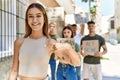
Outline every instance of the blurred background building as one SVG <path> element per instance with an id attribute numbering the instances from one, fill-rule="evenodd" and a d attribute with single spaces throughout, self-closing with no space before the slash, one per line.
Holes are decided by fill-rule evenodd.
<path id="1" fill-rule="evenodd" d="M 117 34 L 117 39 L 119 43 L 120 41 L 120 10 L 119 12 L 120 6 L 120 0 L 115 0 L 115 14 L 114 18 L 115 24 L 115 28 L 117 31 L 116 30 Z"/>

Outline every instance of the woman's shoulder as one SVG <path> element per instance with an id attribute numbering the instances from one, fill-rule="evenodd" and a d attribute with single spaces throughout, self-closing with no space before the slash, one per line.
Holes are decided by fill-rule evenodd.
<path id="1" fill-rule="evenodd" d="M 24 37 L 20 37 L 22 38 L 17 38 L 14 43 L 14 45 L 18 46 L 19 48 L 21 46 L 25 39 Z"/>
<path id="2" fill-rule="evenodd" d="M 79 44 L 77 43 L 74 44 L 76 45 L 74 46 L 79 47 Z"/>

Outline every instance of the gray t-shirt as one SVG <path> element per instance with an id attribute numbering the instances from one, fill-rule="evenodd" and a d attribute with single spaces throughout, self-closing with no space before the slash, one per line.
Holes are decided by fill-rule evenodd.
<path id="1" fill-rule="evenodd" d="M 96 34 L 95 36 L 91 37 L 88 35 L 87 35 L 81 39 L 81 46 L 83 43 L 83 41 L 88 40 L 98 40 L 98 42 L 99 48 L 98 48 L 100 52 L 100 49 L 103 44 L 104 45 L 105 45 L 105 41 L 104 38 L 99 35 Z M 93 64 L 100 64 L 100 57 L 97 57 L 89 55 L 84 58 L 84 63 Z"/>

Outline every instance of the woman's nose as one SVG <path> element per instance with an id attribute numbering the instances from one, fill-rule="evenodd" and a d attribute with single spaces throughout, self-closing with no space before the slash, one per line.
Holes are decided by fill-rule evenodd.
<path id="1" fill-rule="evenodd" d="M 36 22 L 37 20 L 37 18 L 35 16 L 33 19 L 33 22 Z"/>

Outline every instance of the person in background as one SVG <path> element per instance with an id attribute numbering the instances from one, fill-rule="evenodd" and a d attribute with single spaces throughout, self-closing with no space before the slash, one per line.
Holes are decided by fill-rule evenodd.
<path id="1" fill-rule="evenodd" d="M 85 31 L 85 23 L 81 23 L 80 26 L 80 33 L 83 38 Z"/>
<path id="2" fill-rule="evenodd" d="M 79 33 L 75 33 L 77 32 L 77 25 L 76 24 L 72 24 L 71 27 L 72 29 L 75 42 L 76 43 L 80 46 L 80 42 L 82 37 L 79 31 Z M 81 80 L 81 65 L 76 67 L 77 76 L 78 80 Z M 81 54 L 79 52 L 79 57 L 81 57 Z"/>
<path id="3" fill-rule="evenodd" d="M 81 52 L 80 50 L 82 56 L 84 57 L 83 64 L 83 79 L 86 80 L 90 80 L 90 77 L 91 73 L 92 73 L 94 80 L 102 80 L 102 73 L 100 59 L 103 55 L 107 53 L 107 49 L 104 38 L 99 35 L 95 33 L 95 22 L 91 21 L 90 20 L 87 24 L 88 26 L 89 34 L 83 37 L 81 41 L 81 50 L 80 48 Z M 89 46 L 87 50 L 90 51 L 91 49 L 90 45 L 93 46 L 93 44 L 96 44 L 94 45 L 98 44 L 98 48 L 97 46 L 98 51 L 94 52 L 93 55 L 91 55 L 86 52 L 85 52 L 84 48 L 85 48 L 83 44 L 85 41 L 90 41 L 88 42 L 87 43 L 88 47 Z M 103 52 L 100 52 L 100 49 L 103 48 Z M 94 43 L 91 41 L 93 41 L 98 43 Z M 93 43 L 89 43 L 91 42 Z"/>
<path id="4" fill-rule="evenodd" d="M 14 43 L 14 54 L 12 67 L 10 73 L 8 80 L 16 80 L 18 76 L 19 80 L 49 80 L 48 73 L 49 60 L 51 55 L 54 52 L 56 56 L 57 55 L 61 57 L 63 57 L 67 55 L 66 50 L 68 50 L 68 53 L 71 54 L 74 52 L 75 53 L 73 48 L 68 44 L 64 44 L 58 43 L 54 40 L 50 38 L 49 39 L 48 28 L 48 20 L 46 12 L 44 8 L 41 4 L 37 3 L 33 3 L 29 5 L 26 12 L 25 21 L 25 30 L 26 28 L 25 36 L 21 38 L 16 39 Z M 79 58 L 77 58 L 73 56 L 69 61 L 65 59 L 66 61 L 67 62 L 72 65 L 79 65 Z M 63 55 L 61 56 L 59 55 L 59 51 L 61 53 L 62 51 Z M 72 59 L 74 59 L 75 60 L 71 62 Z"/>
<path id="5" fill-rule="evenodd" d="M 80 43 L 82 37 L 84 37 L 80 34 L 82 33 L 78 31 L 77 33 L 77 25 L 76 24 L 72 24 L 71 26 L 72 32 L 73 30 L 73 35 L 75 40 L 75 44 L 76 43 L 80 45 L 81 41 Z"/>
<path id="6" fill-rule="evenodd" d="M 57 70 L 57 80 L 77 80 L 77 76 L 76 71 L 74 66 L 64 62 L 61 60 L 59 60 L 59 62 Z M 62 31 L 62 37 L 68 39 L 66 38 L 70 39 L 68 38 L 73 38 L 73 33 L 72 29 L 68 26 L 66 27 L 64 27 Z M 78 52 L 79 52 L 79 46 L 76 42 L 74 46 L 75 46 L 75 51 Z M 69 53 L 68 55 L 70 55 Z"/>
<path id="7" fill-rule="evenodd" d="M 56 65 L 55 54 L 53 53 L 50 58 L 49 65 L 50 63 L 51 73 L 51 79 L 54 80 L 56 79 Z M 56 40 L 58 36 L 57 35 L 58 30 L 57 32 L 58 28 L 58 27 L 56 22 L 52 22 L 50 23 L 49 24 L 49 34 L 52 39 Z"/>

